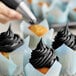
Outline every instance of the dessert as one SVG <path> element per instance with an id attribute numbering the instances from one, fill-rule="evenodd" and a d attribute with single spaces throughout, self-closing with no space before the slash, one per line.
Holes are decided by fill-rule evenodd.
<path id="1" fill-rule="evenodd" d="M 31 5 L 32 1 L 32 0 L 28 0 L 28 1 Z"/>
<path id="2" fill-rule="evenodd" d="M 38 36 L 40 36 L 38 37 L 42 36 L 48 32 L 48 29 L 46 27 L 39 25 L 31 25 L 29 28 L 30 30 Z"/>
<path id="3" fill-rule="evenodd" d="M 62 45 L 63 43 L 67 45 L 69 47 L 75 50 L 76 50 L 76 36 L 71 33 L 68 27 L 68 25 L 66 26 L 58 32 L 55 38 L 55 41 L 53 43 L 53 48 L 56 49 Z"/>
<path id="4" fill-rule="evenodd" d="M 51 69 L 51 67 L 54 63 L 57 59 L 58 61 L 58 59 L 54 54 L 54 53 L 53 49 L 51 49 L 47 47 L 42 43 L 42 38 L 37 46 L 38 47 L 34 50 L 33 50 L 31 55 L 30 62 L 33 66 L 35 68 L 40 72 L 44 74 L 46 74 L 48 71 L 50 67 Z"/>
<path id="5" fill-rule="evenodd" d="M 13 33 L 11 29 L 11 27 L 10 25 L 7 31 L 0 34 L 0 51 L 7 59 L 9 56 L 8 52 L 9 53 L 12 52 L 14 50 L 19 47 L 23 44 L 23 40 L 19 37 L 19 35 Z"/>
<path id="6" fill-rule="evenodd" d="M 60 76 L 76 76 L 76 67 L 75 69 L 76 65 L 76 51 L 75 53 L 76 47 L 76 36 L 71 33 L 68 27 L 68 25 L 64 27 L 63 27 L 57 34 L 55 38 L 55 40 L 53 44 L 53 48 L 55 49 L 55 53 L 59 58 L 59 60 L 62 65 L 62 69 L 61 74 Z"/>
<path id="7" fill-rule="evenodd" d="M 48 6 L 50 5 L 46 2 L 39 2 L 38 4 L 41 8 L 44 4 Z"/>
<path id="8" fill-rule="evenodd" d="M 76 8 L 72 9 L 76 12 Z"/>

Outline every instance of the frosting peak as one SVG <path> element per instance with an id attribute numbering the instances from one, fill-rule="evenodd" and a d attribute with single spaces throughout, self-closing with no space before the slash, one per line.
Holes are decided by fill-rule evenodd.
<path id="1" fill-rule="evenodd" d="M 66 26 L 61 30 L 58 32 L 55 38 L 55 42 L 53 44 L 53 48 L 56 49 L 62 45 L 64 43 L 71 48 L 75 50 L 76 50 L 76 36 L 71 33 L 68 27 L 68 25 Z"/>
<path id="2" fill-rule="evenodd" d="M 31 56 L 30 63 L 36 68 L 41 68 L 46 67 L 50 68 L 53 64 L 56 59 L 57 61 L 57 57 L 53 54 L 53 52 L 54 54 L 53 49 L 51 49 L 45 46 L 42 42 L 42 40 L 41 40 L 38 45 L 36 49 L 34 50 L 33 51 Z"/>
<path id="3" fill-rule="evenodd" d="M 11 29 L 11 27 L 10 25 L 7 31 L 0 34 L 0 52 L 11 52 L 23 44 L 23 40 L 16 34 L 13 33 Z"/>

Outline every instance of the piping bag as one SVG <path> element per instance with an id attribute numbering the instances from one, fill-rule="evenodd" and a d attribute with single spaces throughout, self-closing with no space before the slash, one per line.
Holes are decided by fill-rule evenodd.
<path id="1" fill-rule="evenodd" d="M 19 12 L 23 15 L 25 21 L 26 20 L 28 22 L 33 23 L 33 24 L 37 22 L 37 19 L 36 18 L 28 7 L 23 0 L 1 0 L 4 4 L 13 9 L 18 11 Z"/>

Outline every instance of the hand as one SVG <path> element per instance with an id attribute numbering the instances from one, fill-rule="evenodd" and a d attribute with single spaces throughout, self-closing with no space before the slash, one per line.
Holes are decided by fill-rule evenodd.
<path id="1" fill-rule="evenodd" d="M 14 10 L 9 8 L 0 1 L 0 23 L 5 23 L 11 20 L 17 20 L 22 19 L 22 15 Z"/>

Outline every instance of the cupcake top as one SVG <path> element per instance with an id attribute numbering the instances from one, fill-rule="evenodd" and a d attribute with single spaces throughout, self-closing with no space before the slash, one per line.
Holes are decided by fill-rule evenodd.
<path id="1" fill-rule="evenodd" d="M 53 48 L 56 49 L 62 45 L 63 43 L 66 44 L 66 45 L 74 50 L 76 50 L 76 36 L 72 34 L 69 30 L 68 25 L 66 26 L 58 32 L 55 38 L 55 40 L 53 44 Z"/>
<path id="2" fill-rule="evenodd" d="M 11 26 L 9 26 L 8 30 L 6 32 L 0 33 L 0 52 L 11 52 L 22 45 L 23 44 L 23 40 L 19 37 L 19 35 L 13 33 L 11 29 Z"/>
<path id="3" fill-rule="evenodd" d="M 36 25 L 32 24 L 34 25 L 29 26 L 29 29 L 35 34 L 39 37 L 43 36 L 44 35 L 48 32 L 48 29 L 45 27 L 41 25 L 35 24 Z"/>
<path id="4" fill-rule="evenodd" d="M 44 4 L 48 6 L 50 5 L 46 2 L 39 2 L 38 4 L 41 8 Z"/>
<path id="5" fill-rule="evenodd" d="M 47 47 L 42 43 L 42 38 L 37 46 L 38 47 L 34 50 L 33 51 L 31 56 L 30 63 L 36 68 L 41 68 L 45 67 L 50 68 L 53 64 L 55 61 L 56 59 L 57 61 L 57 58 L 54 54 L 53 49 L 51 49 Z"/>

